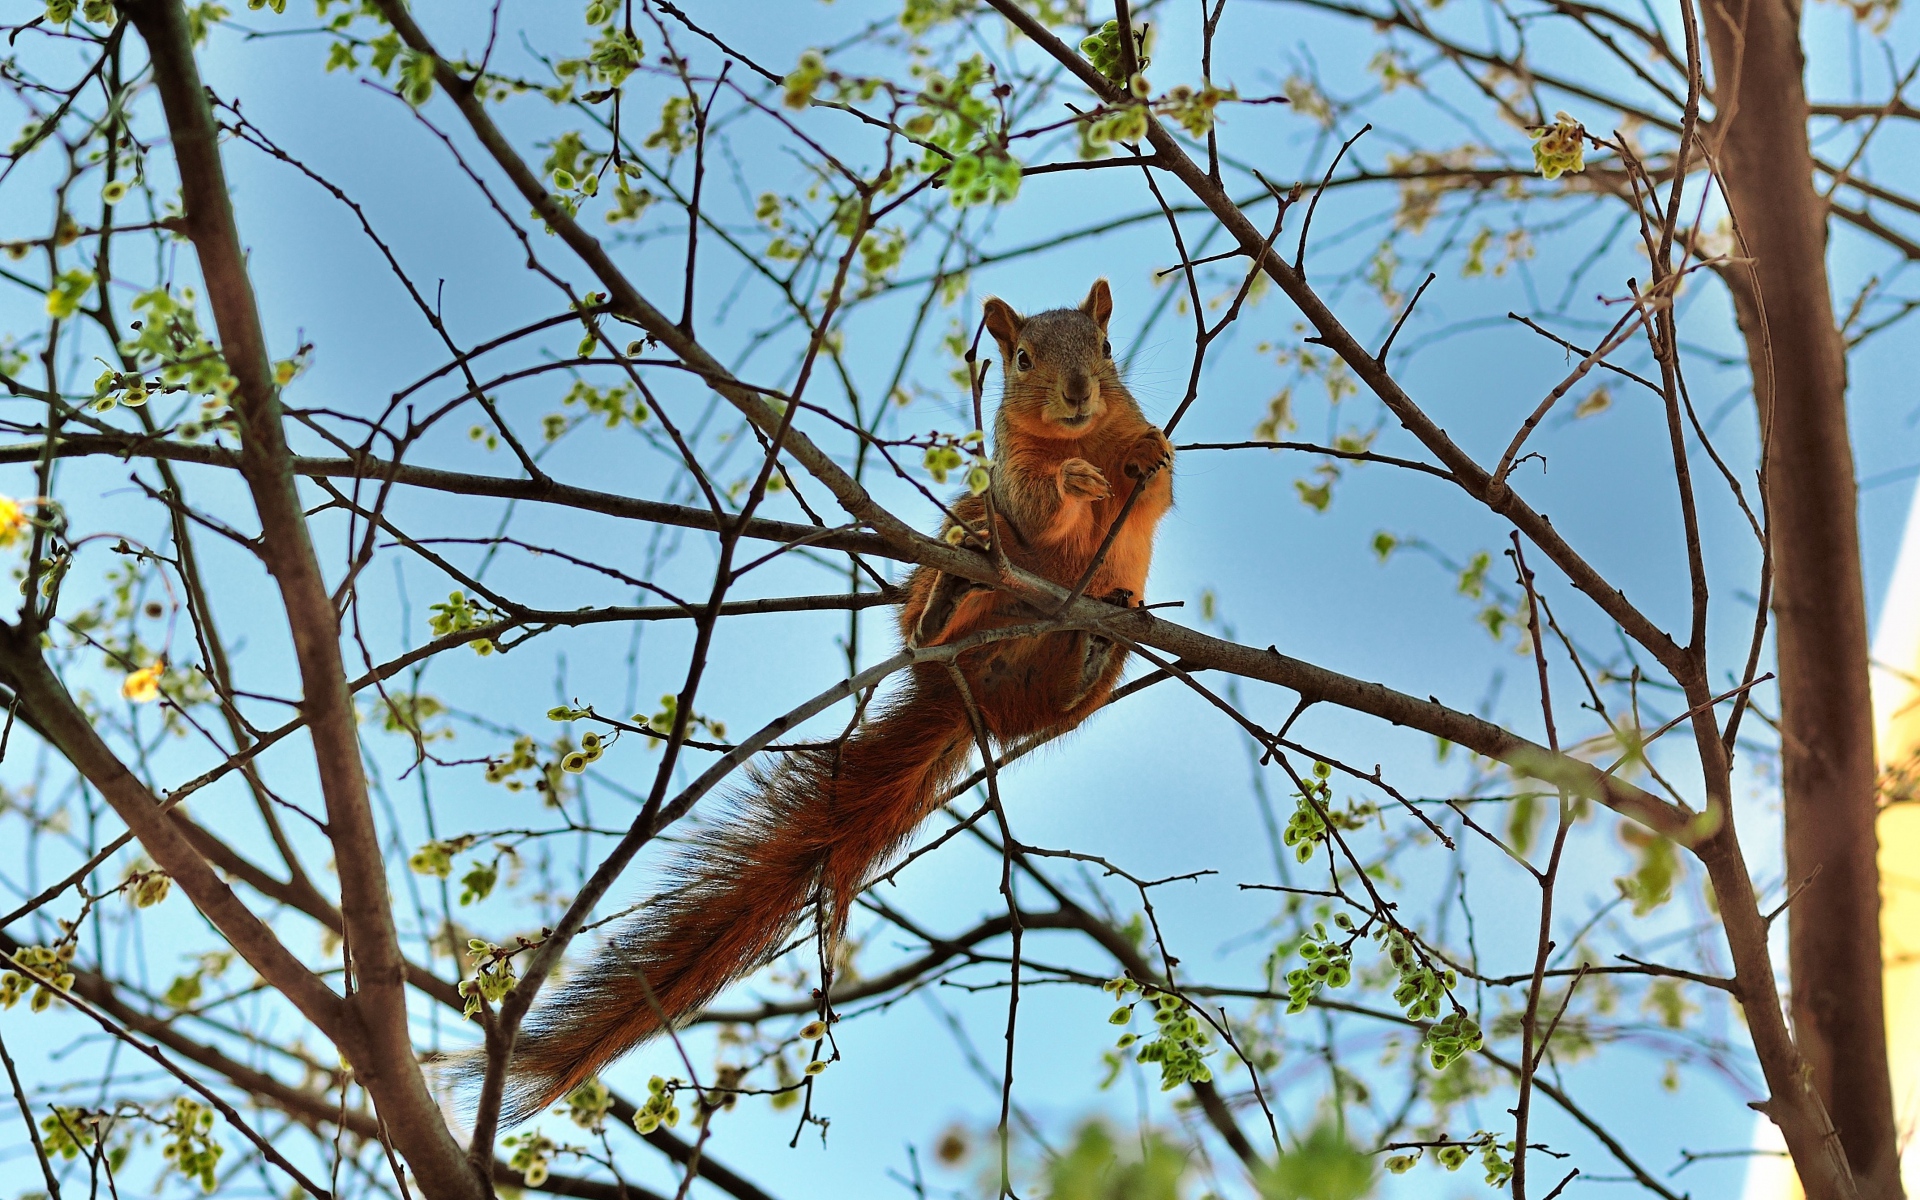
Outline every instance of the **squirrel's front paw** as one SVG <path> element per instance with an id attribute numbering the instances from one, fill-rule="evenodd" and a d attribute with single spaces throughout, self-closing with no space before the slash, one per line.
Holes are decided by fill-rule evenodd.
<path id="1" fill-rule="evenodd" d="M 1111 496 L 1112 490 L 1103 473 L 1091 463 L 1079 458 L 1071 458 L 1061 464 L 1059 486 L 1064 496 L 1090 500 L 1104 500 Z"/>
<path id="2" fill-rule="evenodd" d="M 1173 447 L 1164 433 L 1158 427 L 1151 427 L 1138 438 L 1129 452 L 1124 465 L 1125 472 L 1131 478 L 1139 479 L 1170 466 L 1173 459 Z"/>

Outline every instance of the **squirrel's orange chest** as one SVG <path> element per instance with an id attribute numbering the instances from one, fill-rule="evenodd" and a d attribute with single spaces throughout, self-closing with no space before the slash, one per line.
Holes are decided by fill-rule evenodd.
<path id="1" fill-rule="evenodd" d="M 1170 480 L 1164 472 L 1146 482 L 1146 494 L 1141 497 L 1116 536 L 1099 573 L 1088 587 L 1089 595 L 1104 596 L 1119 588 L 1130 592 L 1136 601 L 1143 601 L 1158 523 L 1171 506 Z"/>
<path id="2" fill-rule="evenodd" d="M 1061 453 L 1058 458 L 1083 457 L 1100 470 L 1114 490 L 1107 499 L 1063 503 L 1050 526 L 1035 539 L 1046 559 L 1039 572 L 1068 587 L 1076 583 L 1099 552 L 1115 522 L 1126 512 L 1126 517 L 1086 591 L 1097 598 L 1122 589 L 1143 598 L 1158 523 L 1172 505 L 1170 472 L 1162 470 L 1142 483 L 1127 476 L 1127 453 L 1138 433 L 1131 433 L 1074 445 L 1074 453 Z M 1145 492 L 1128 510 L 1128 500 L 1135 488 L 1144 486 Z"/>
<path id="3" fill-rule="evenodd" d="M 1085 506 L 1094 511 L 1089 540 L 1079 555 L 1080 563 L 1075 579 L 1093 559 L 1111 526 L 1125 508 L 1128 497 L 1137 486 L 1145 491 L 1133 504 L 1087 589 L 1089 596 L 1104 597 L 1119 589 L 1129 592 L 1137 603 L 1144 599 L 1157 525 L 1172 505 L 1170 472 L 1162 471 L 1141 483 L 1121 477 L 1112 499 Z"/>

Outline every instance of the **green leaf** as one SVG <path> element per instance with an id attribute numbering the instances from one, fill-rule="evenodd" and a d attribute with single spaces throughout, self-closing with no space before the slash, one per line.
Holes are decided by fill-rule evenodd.
<path id="1" fill-rule="evenodd" d="M 1047 1170 L 1047 1200 L 1179 1200 L 1181 1183 L 1189 1171 L 1189 1155 L 1156 1131 L 1149 1130 L 1141 1137 L 1116 1138 L 1104 1123 L 1094 1119 L 1080 1126 L 1071 1147 L 1052 1161 Z"/>
<path id="2" fill-rule="evenodd" d="M 1630 901 L 1635 916 L 1644 916 L 1663 905 L 1671 898 L 1682 868 L 1673 842 L 1633 824 L 1622 824 L 1620 838 L 1638 858 L 1636 869 L 1631 874 L 1616 878 L 1615 882 L 1622 896 Z"/>
<path id="3" fill-rule="evenodd" d="M 458 898 L 460 904 L 465 905 L 484 899 L 491 893 L 497 881 L 498 875 L 497 863 L 475 863 L 462 878 L 462 890 Z"/>
<path id="4" fill-rule="evenodd" d="M 1256 1182 L 1263 1200 L 1359 1200 L 1373 1191 L 1376 1176 L 1373 1158 L 1347 1142 L 1346 1138 L 1329 1122 L 1317 1125 L 1305 1139 L 1260 1173 Z"/>

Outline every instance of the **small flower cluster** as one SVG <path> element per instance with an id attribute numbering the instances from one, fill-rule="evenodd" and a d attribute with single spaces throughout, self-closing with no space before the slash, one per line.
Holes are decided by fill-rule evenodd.
<path id="1" fill-rule="evenodd" d="M 115 1109 L 94 1109 L 51 1104 L 49 1114 L 40 1120 L 41 1142 L 47 1157 L 69 1160 L 85 1155 L 96 1165 L 103 1163 L 111 1172 L 120 1172 L 131 1155 L 136 1137 L 134 1124 L 124 1118 L 131 1116 L 152 1119 L 145 1111 L 123 1100 Z"/>
<path id="2" fill-rule="evenodd" d="M 1543 178 L 1552 181 L 1567 173 L 1582 173 L 1584 169 L 1584 151 L 1587 134 L 1583 126 L 1565 111 L 1559 111 L 1554 123 L 1531 130 L 1535 163 Z"/>
<path id="3" fill-rule="evenodd" d="M 1016 197 L 1022 180 L 1022 168 L 1020 163 L 1003 152 L 962 153 L 953 159 L 945 180 L 952 205 L 958 208 L 972 207 L 992 203 L 1008 203 Z"/>
<path id="4" fill-rule="evenodd" d="M 998 103 L 1011 89 L 997 82 L 993 66 L 977 54 L 956 65 L 951 77 L 927 67 L 915 67 L 923 86 L 916 100 L 921 111 L 906 119 L 902 127 L 932 150 L 920 160 L 920 168 L 927 173 L 946 172 L 942 182 L 955 208 L 1009 202 L 1017 196 L 1021 182 L 1021 164 L 1009 154 L 1000 127 L 1001 115 Z"/>
<path id="5" fill-rule="evenodd" d="M 669 156 L 677 156 L 696 141 L 698 130 L 698 112 L 691 97 L 682 94 L 671 96 L 663 103 L 659 126 L 643 140 L 643 147 L 650 149 L 667 149 Z"/>
<path id="6" fill-rule="evenodd" d="M 1297 424 L 1293 412 L 1291 386 L 1281 389 L 1269 402 L 1266 416 L 1256 424 L 1252 432 L 1253 439 L 1260 441 L 1280 441 L 1286 433 L 1296 430 Z"/>
<path id="7" fill-rule="evenodd" d="M 486 782 L 503 784 L 508 791 L 517 792 L 524 789 L 526 782 L 514 777 L 525 771 L 538 768 L 541 776 L 534 783 L 535 789 L 547 795 L 550 803 L 557 797 L 560 783 L 560 771 L 557 763 L 542 765 L 536 752 L 536 744 L 532 736 L 522 735 L 516 738 L 508 755 L 503 758 L 489 759 L 485 774 Z"/>
<path id="8" fill-rule="evenodd" d="M 1496 1142 L 1493 1134 L 1483 1131 L 1465 1141 L 1445 1141 L 1434 1147 L 1434 1159 L 1449 1171 L 1455 1171 L 1465 1164 L 1477 1147 L 1485 1170 L 1485 1182 L 1491 1187 L 1502 1188 L 1509 1184 L 1513 1169 L 1508 1155 L 1515 1149 L 1512 1140 L 1503 1144 Z M 1404 1174 L 1420 1161 L 1426 1147 L 1415 1146 L 1408 1152 L 1389 1156 L 1384 1163 L 1386 1170 L 1394 1174 Z"/>
<path id="9" fill-rule="evenodd" d="M 447 601 L 430 605 L 430 629 L 438 637 L 470 630 L 500 620 L 501 614 L 475 600 L 468 598 L 463 591 L 455 590 L 450 593 Z M 476 653 L 482 656 L 490 655 L 495 648 L 491 639 L 474 639 L 471 644 Z"/>
<path id="10" fill-rule="evenodd" d="M 1145 104 L 1128 104 L 1100 116 L 1077 122 L 1080 139 L 1079 155 L 1085 159 L 1102 157 L 1114 143 L 1136 143 L 1148 136 L 1149 112 Z M 1144 101 L 1148 95 L 1144 76 L 1136 75 L 1137 87 L 1133 98 Z"/>
<path id="11" fill-rule="evenodd" d="M 602 156 L 596 153 L 586 155 L 585 166 L 551 165 L 549 170 L 554 189 L 553 199 L 568 216 L 577 216 L 585 199 L 597 196 L 600 189 L 600 175 L 593 170 Z M 610 225 L 634 221 L 658 198 L 646 188 L 635 189 L 631 182 L 644 177 L 644 170 L 635 162 L 621 162 L 613 171 L 614 186 L 613 205 L 604 216 Z M 592 353 L 592 338 L 582 343 L 580 354 L 584 357 Z M 534 218 L 545 220 L 536 208 L 531 214 Z M 562 136 L 577 139 L 577 132 Z M 655 144 L 650 136 L 648 145 Z"/>
<path id="12" fill-rule="evenodd" d="M 45 309 L 48 316 L 62 320 L 72 318 L 80 312 L 82 302 L 95 285 L 96 277 L 92 271 L 76 268 L 59 273 L 46 295 Z"/>
<path id="13" fill-rule="evenodd" d="M 483 900 L 489 895 L 498 881 L 499 869 L 499 858 L 487 861 L 475 861 L 461 879 L 462 887 L 458 897 L 458 903 L 464 906 Z"/>
<path id="14" fill-rule="evenodd" d="M 1441 1001 L 1457 979 L 1452 971 L 1438 972 L 1425 963 L 1403 931 L 1382 926 L 1375 931 L 1375 938 L 1382 942 L 1389 962 L 1398 974 L 1399 982 L 1393 994 L 1394 1000 L 1411 1020 L 1430 1020 L 1438 1017 Z"/>
<path id="15" fill-rule="evenodd" d="M 1634 870 L 1613 880 L 1622 898 L 1630 901 L 1635 917 L 1645 916 L 1672 899 L 1675 885 L 1683 875 L 1683 865 L 1672 841 L 1636 825 L 1624 822 L 1619 829 L 1620 840 L 1637 859 Z M 1624 746 L 1634 757 L 1641 757 L 1639 746 Z"/>
<path id="16" fill-rule="evenodd" d="M 75 944 L 68 929 L 68 938 L 53 947 L 27 946 L 14 953 L 11 961 L 33 975 L 11 970 L 0 974 L 0 1008 L 10 1009 L 31 990 L 30 1010 L 37 1013 L 48 1009 L 58 994 L 70 991 L 77 977 L 69 967 L 75 953 Z"/>
<path id="17" fill-rule="evenodd" d="M 678 697 L 673 694 L 663 694 L 660 699 L 661 708 L 650 717 L 639 713 L 633 715 L 633 721 L 664 737 L 670 734 L 677 718 Z M 715 741 L 724 741 L 726 737 L 725 723 L 693 712 L 688 719 L 689 734 L 694 728 L 705 728 Z"/>
<path id="18" fill-rule="evenodd" d="M 198 1002 L 204 993 L 205 983 L 209 976 L 218 979 L 232 963 L 235 954 L 229 951 L 217 951 L 199 955 L 194 971 L 174 977 L 162 997 L 163 1001 L 176 1010 L 187 1010 Z"/>
<path id="19" fill-rule="evenodd" d="M 502 1138 L 502 1146 L 512 1150 L 508 1165 L 521 1173 L 527 1186 L 538 1188 L 549 1178 L 551 1157 L 559 1147 L 551 1138 L 534 1131 L 527 1132 Z"/>
<path id="20" fill-rule="evenodd" d="M 220 352 L 201 331 L 195 313 L 195 291 L 184 287 L 177 298 L 163 286 L 135 296 L 131 306 L 139 318 L 129 324 L 135 335 L 122 343 L 120 351 L 146 371 L 157 368 L 160 387 L 224 399 L 238 386 Z M 150 382 L 147 391 L 158 390 Z"/>
<path id="21" fill-rule="evenodd" d="M 783 78 L 783 102 L 789 109 L 802 110 L 810 106 L 821 84 L 827 81 L 829 73 L 824 57 L 819 50 L 809 49 L 800 54 L 796 67 Z"/>
<path id="22" fill-rule="evenodd" d="M 1211 131 L 1216 119 L 1216 109 L 1220 103 L 1238 99 L 1237 92 L 1230 88 L 1219 88 L 1208 84 L 1197 90 L 1181 84 L 1171 88 L 1156 106 L 1157 110 L 1170 117 L 1193 137 L 1201 138 Z"/>
<path id="23" fill-rule="evenodd" d="M 37 501 L 22 501 L 0 496 L 0 548 L 10 548 L 28 538 L 34 519 L 29 515 L 28 506 Z"/>
<path id="24" fill-rule="evenodd" d="M 216 1169 L 224 1148 L 211 1137 L 215 1115 L 211 1108 L 185 1097 L 174 1100 L 173 1111 L 160 1122 L 169 1134 L 163 1148 L 164 1158 L 187 1179 L 197 1181 L 206 1192 L 213 1193 L 218 1183 Z"/>
<path id="25" fill-rule="evenodd" d="M 417 849 L 409 859 L 409 866 L 414 873 L 444 879 L 450 876 L 453 855 L 469 848 L 475 840 L 470 834 L 456 839 L 429 841 Z"/>
<path id="26" fill-rule="evenodd" d="M 1184 997 L 1145 987 L 1123 976 L 1104 983 L 1102 989 L 1118 998 L 1139 992 L 1141 1001 L 1151 1001 L 1157 1036 L 1141 1045 L 1134 1058 L 1137 1063 L 1159 1065 L 1163 1092 L 1190 1082 L 1209 1082 L 1213 1078 L 1205 1059 L 1213 1054 L 1210 1037 Z M 1130 1023 L 1137 1000 L 1121 1004 L 1109 1017 L 1109 1022 L 1118 1026 Z M 1130 1031 L 1120 1037 L 1115 1048 L 1125 1051 L 1140 1041 L 1140 1036 Z M 1117 1059 L 1109 1058 L 1117 1067 Z"/>
<path id="27" fill-rule="evenodd" d="M 966 467 L 966 484 L 971 494 L 980 495 L 991 486 L 991 461 L 984 453 L 984 433 L 978 429 L 957 438 L 944 434 L 935 434 L 933 444 L 928 446 L 923 457 L 923 465 L 937 484 L 946 485 L 951 472 Z"/>
<path id="28" fill-rule="evenodd" d="M 566 754 L 561 761 L 562 770 L 574 774 L 583 773 L 587 766 L 599 760 L 609 743 L 598 733 L 589 731 L 583 734 L 580 740 L 580 748 Z"/>
<path id="29" fill-rule="evenodd" d="M 161 903 L 170 894 L 171 878 L 166 872 L 155 869 L 135 871 L 129 875 L 126 882 L 129 898 L 135 908 L 146 909 Z"/>
<path id="30" fill-rule="evenodd" d="M 1354 939 L 1352 920 L 1344 913 L 1336 913 L 1332 919 L 1336 928 L 1348 936 L 1341 940 L 1331 936 L 1323 922 L 1316 922 L 1297 951 L 1307 965 L 1291 970 L 1286 976 L 1289 992 L 1288 1014 L 1303 1012 L 1323 988 L 1344 988 L 1352 979 L 1351 944 Z"/>
<path id="31" fill-rule="evenodd" d="M 612 204 L 603 215 L 607 224 L 614 225 L 636 222 L 659 197 L 646 187 L 634 188 L 629 180 L 640 178 L 643 173 L 640 167 L 631 163 L 622 163 L 615 184 Z"/>
<path id="32" fill-rule="evenodd" d="M 64 25 L 71 22 L 77 10 L 88 23 L 111 25 L 115 20 L 115 12 L 111 0 L 47 0 L 45 6 L 47 23 L 58 25 Z"/>
<path id="33" fill-rule="evenodd" d="M 1116 83 L 1124 81 L 1123 41 L 1117 20 L 1109 20 L 1098 30 L 1081 41 L 1079 49 L 1103 76 Z M 1143 71 L 1151 64 L 1146 52 L 1149 30 L 1144 26 L 1133 30 L 1136 71 Z"/>
<path id="34" fill-rule="evenodd" d="M 1358 829 L 1377 816 L 1378 808 L 1371 803 L 1349 801 L 1344 809 L 1336 810 L 1332 807 L 1331 766 L 1324 762 L 1316 762 L 1302 792 L 1296 794 L 1296 807 L 1283 834 L 1283 843 L 1293 848 L 1298 861 L 1305 864 L 1312 858 L 1317 846 L 1329 840 L 1331 827 L 1346 830 Z"/>
<path id="35" fill-rule="evenodd" d="M 189 383 L 165 378 L 149 384 L 144 375 L 137 372 L 116 371 L 110 367 L 94 380 L 94 398 L 88 407 L 95 413 L 109 413 L 121 405 L 137 410 L 156 394 L 194 390 Z M 281 359 L 273 365 L 273 381 L 279 389 L 293 383 L 306 368 L 311 345 L 289 359 Z M 218 415 L 224 405 L 218 399 L 202 400 L 202 412 L 216 424 L 223 424 Z M 214 391 L 224 396 L 236 386 L 232 377 L 208 376 Z"/>
<path id="36" fill-rule="evenodd" d="M 472 847 L 477 840 L 473 834 L 451 839 L 430 841 L 417 849 L 409 860 L 409 866 L 416 873 L 446 880 L 452 873 L 453 856 Z M 462 887 L 458 902 L 464 906 L 486 898 L 498 881 L 500 858 L 513 852 L 510 847 L 496 843 L 497 854 L 489 861 L 474 861 L 461 879 Z"/>
<path id="37" fill-rule="evenodd" d="M 644 45 L 640 39 L 609 22 L 603 28 L 599 37 L 590 45 L 587 60 L 589 78 L 610 88 L 618 88 L 643 63 Z M 604 9 L 618 6 L 603 4 Z M 563 68 L 567 65 L 563 62 L 559 65 Z"/>
<path id="38" fill-rule="evenodd" d="M 122 697 L 133 703 L 148 703 L 159 697 L 160 685 L 167 668 L 166 662 L 163 658 L 155 660 L 147 666 L 131 671 L 121 685 Z"/>
<path id="39" fill-rule="evenodd" d="M 1417 952 L 1412 940 L 1403 930 L 1382 925 L 1372 935 L 1383 944 L 1389 964 L 1395 969 L 1399 980 L 1392 997 L 1411 1021 L 1432 1021 L 1423 1042 L 1434 1070 L 1444 1071 L 1465 1054 L 1480 1049 L 1484 1039 L 1476 1021 L 1457 1006 L 1444 1018 L 1439 1017 L 1442 1002 L 1457 983 L 1457 974 L 1450 969 L 1436 969 Z"/>
<path id="40" fill-rule="evenodd" d="M 677 1078 L 665 1078 L 655 1075 L 649 1081 L 649 1094 L 646 1100 L 638 1109 L 633 1119 L 634 1128 L 642 1135 L 649 1134 L 664 1125 L 669 1128 L 676 1126 L 681 1116 L 680 1110 L 675 1102 L 674 1093 L 680 1082 Z"/>
<path id="41" fill-rule="evenodd" d="M 596 1076 L 579 1085 L 564 1098 L 565 1109 L 555 1109 L 568 1116 L 577 1127 L 594 1131 L 600 1130 L 605 1116 L 612 1106 L 611 1092 Z"/>
<path id="42" fill-rule="evenodd" d="M 513 971 L 511 957 L 517 950 L 504 950 L 498 945 L 476 938 L 468 941 L 468 955 L 476 964 L 475 977 L 461 981 L 457 991 L 465 999 L 464 1014 L 469 1020 L 482 1010 L 482 1001 L 497 1004 L 515 988 L 517 981 Z M 526 948 L 526 938 L 520 938 L 520 948 Z"/>
<path id="43" fill-rule="evenodd" d="M 131 408 L 143 407 L 151 397 L 151 393 L 143 376 L 109 369 L 96 378 L 94 387 L 95 395 L 91 408 L 97 413 L 103 413 L 121 405 Z"/>
<path id="44" fill-rule="evenodd" d="M 41 1140 L 45 1153 L 51 1158 L 56 1157 L 69 1161 L 100 1143 L 102 1120 L 110 1118 L 111 1113 L 97 1113 L 81 1108 L 55 1105 L 49 1115 L 40 1120 Z"/>
<path id="45" fill-rule="evenodd" d="M 1297 861 L 1303 864 L 1311 860 L 1319 843 L 1329 838 L 1325 815 L 1332 801 L 1330 782 L 1331 767 L 1323 762 L 1316 762 L 1312 770 L 1312 777 L 1298 795 L 1296 809 L 1289 819 L 1283 835 L 1283 842 L 1294 849 Z"/>
<path id="46" fill-rule="evenodd" d="M 1466 1053 L 1479 1050 L 1483 1044 L 1483 1037 L 1477 1022 L 1462 1010 L 1457 1009 L 1429 1028 L 1425 1041 L 1434 1070 L 1445 1070 Z"/>
<path id="47" fill-rule="evenodd" d="M 563 413 L 552 413 L 543 418 L 543 431 L 547 441 L 554 441 L 591 416 L 600 416 L 606 429 L 615 429 L 626 423 L 637 429 L 650 418 L 650 409 L 634 388 L 626 383 L 601 389 L 583 381 L 576 381 L 562 399 L 563 406 L 580 408 L 584 410 L 579 416 Z M 584 348 L 590 351 L 593 343 L 590 339 Z"/>
<path id="48" fill-rule="evenodd" d="M 454 738 L 453 730 L 445 727 L 429 728 L 428 722 L 445 714 L 448 706 L 437 697 L 427 693 L 398 691 L 381 694 L 368 705 L 368 718 L 379 718 L 383 730 L 389 733 L 404 734 L 422 741 L 434 741 Z"/>
<path id="49" fill-rule="evenodd" d="M 871 294 L 899 264 L 904 256 L 908 242 L 906 232 L 898 227 L 883 226 L 872 229 L 863 235 L 859 249 L 862 273 L 865 281 L 865 294 Z"/>

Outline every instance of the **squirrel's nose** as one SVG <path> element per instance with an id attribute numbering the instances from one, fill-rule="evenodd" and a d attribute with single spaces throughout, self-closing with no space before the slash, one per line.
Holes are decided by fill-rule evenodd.
<path id="1" fill-rule="evenodd" d="M 1085 407 L 1089 402 L 1091 395 L 1091 379 L 1085 375 L 1076 375 L 1066 378 L 1063 387 L 1063 397 L 1076 408 Z"/>

